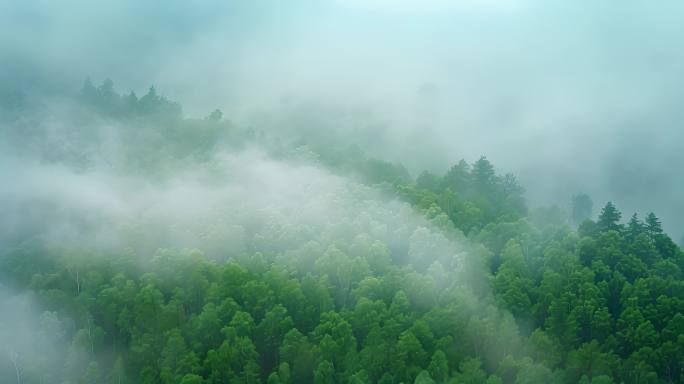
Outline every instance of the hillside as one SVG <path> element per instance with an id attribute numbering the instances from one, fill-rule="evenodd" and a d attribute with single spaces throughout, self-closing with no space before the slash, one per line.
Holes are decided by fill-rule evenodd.
<path id="1" fill-rule="evenodd" d="M 645 212 L 626 217 L 610 201 L 594 216 L 589 195 L 575 196 L 569 213 L 556 206 L 528 208 L 523 188 L 512 174 L 499 174 L 486 157 L 456 163 L 443 176 L 426 171 L 413 176 L 404 165 L 371 157 L 357 147 L 234 124 L 218 109 L 203 119 L 184 118 L 180 104 L 159 95 L 153 86 L 143 97 L 117 93 L 111 80 L 95 86 L 88 80 L 79 94 L 56 102 L 15 93 L 3 98 L 0 128 L 3 154 L 0 169 L 7 183 L 0 192 L 0 338 L 9 358 L 0 359 L 1 382 L 42 383 L 629 383 L 683 382 L 684 346 L 684 254 L 663 230 L 657 214 Z"/>

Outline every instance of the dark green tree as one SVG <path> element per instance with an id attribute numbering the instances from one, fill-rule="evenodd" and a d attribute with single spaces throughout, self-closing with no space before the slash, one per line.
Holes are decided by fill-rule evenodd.
<path id="1" fill-rule="evenodd" d="M 598 228 L 602 231 L 608 231 L 610 230 L 619 231 L 622 229 L 622 225 L 620 224 L 621 214 L 612 202 L 608 202 L 603 208 L 599 216 L 597 223 Z"/>

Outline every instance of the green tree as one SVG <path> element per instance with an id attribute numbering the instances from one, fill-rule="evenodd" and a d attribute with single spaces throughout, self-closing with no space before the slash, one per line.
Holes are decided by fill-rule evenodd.
<path id="1" fill-rule="evenodd" d="M 312 373 L 314 369 L 314 362 L 312 352 L 312 348 L 307 338 L 294 327 L 286 333 L 280 346 L 279 353 L 281 364 L 288 364 L 288 369 L 291 373 L 292 383 L 302 383 L 311 382 L 312 378 Z"/>
<path id="2" fill-rule="evenodd" d="M 473 164 L 471 174 L 472 172 L 473 179 L 475 186 L 480 188 L 484 187 L 488 187 L 492 186 L 495 182 L 495 174 L 493 165 L 489 161 L 485 156 L 482 156 Z"/>
<path id="3" fill-rule="evenodd" d="M 278 365 L 278 347 L 280 346 L 284 336 L 293 326 L 294 324 L 290 316 L 288 316 L 286 308 L 279 304 L 269 310 L 256 328 L 256 333 L 258 336 L 258 349 L 264 361 L 264 366 L 267 372 Z"/>
<path id="4" fill-rule="evenodd" d="M 617 210 L 615 206 L 612 202 L 608 202 L 603 208 L 598 218 L 597 224 L 598 228 L 602 231 L 607 231 L 612 230 L 617 231 L 621 231 L 622 227 L 619 223 L 621 218 L 621 212 Z"/>
<path id="5" fill-rule="evenodd" d="M 635 212 L 631 217 L 627 225 L 627 229 L 626 234 L 629 241 L 633 241 L 636 237 L 644 231 L 644 225 L 639 219 Z"/>
<path id="6" fill-rule="evenodd" d="M 470 167 L 466 161 L 462 159 L 459 163 L 451 167 L 442 179 L 442 188 L 450 188 L 455 191 L 465 194 L 469 192 L 471 182 Z"/>
<path id="7" fill-rule="evenodd" d="M 660 235 L 663 233 L 662 226 L 660 221 L 652 211 L 647 216 L 645 220 L 645 228 L 646 232 L 653 241 L 658 235 Z"/>
<path id="8" fill-rule="evenodd" d="M 435 381 L 440 382 L 445 382 L 449 375 L 449 370 L 447 358 L 443 351 L 437 349 L 432 356 L 430 363 L 428 367 L 428 371 L 430 375 Z"/>
<path id="9" fill-rule="evenodd" d="M 314 384 L 334 384 L 337 382 L 335 378 L 335 369 L 332 363 L 324 359 L 321 363 L 319 363 L 314 372 Z"/>
<path id="10" fill-rule="evenodd" d="M 416 377 L 414 381 L 414 384 L 433 384 L 437 383 L 433 379 L 428 371 L 422 370 Z"/>
<path id="11" fill-rule="evenodd" d="M 487 379 L 487 375 L 481 367 L 481 360 L 474 358 L 465 358 L 459 365 L 459 371 L 454 376 L 458 381 L 460 383 L 467 384 L 471 384 L 484 383 Z"/>

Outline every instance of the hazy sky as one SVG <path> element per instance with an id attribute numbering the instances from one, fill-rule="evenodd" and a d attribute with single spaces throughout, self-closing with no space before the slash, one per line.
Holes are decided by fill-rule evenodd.
<path id="1" fill-rule="evenodd" d="M 342 140 L 359 143 L 373 154 L 406 164 L 414 172 L 425 167 L 440 172 L 462 157 L 472 161 L 484 153 L 502 170 L 516 173 L 527 188 L 532 203 L 565 202 L 579 190 L 592 194 L 597 206 L 612 198 L 628 217 L 633 211 L 656 211 L 676 238 L 681 234 L 684 186 L 677 168 L 684 162 L 681 102 L 684 94 L 684 2 L 676 1 L 635 1 L 447 0 L 227 1 L 18 1 L 0 0 L 0 84 L 54 94 L 78 89 L 86 75 L 98 81 L 110 76 L 121 91 L 132 89 L 142 93 L 152 82 L 167 97 L 182 102 L 188 116 L 203 116 L 219 106 L 233 122 L 274 129 L 303 122 L 321 125 L 320 130 L 334 130 Z"/>

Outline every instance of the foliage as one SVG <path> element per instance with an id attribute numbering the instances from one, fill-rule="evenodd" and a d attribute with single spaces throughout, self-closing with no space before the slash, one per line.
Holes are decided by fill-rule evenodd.
<path id="1" fill-rule="evenodd" d="M 251 243 L 240 256 L 218 263 L 192 251 L 159 251 L 141 266 L 130 267 L 117 257 L 81 258 L 44 247 L 40 242 L 6 248 L 0 257 L 0 278 L 4 285 L 34 293 L 45 312 L 39 319 L 46 341 L 69 340 L 60 375 L 67 381 L 129 383 L 410 383 L 611 383 L 682 382 L 684 365 L 684 255 L 663 230 L 658 217 L 650 212 L 643 223 L 635 213 L 626 225 L 616 205 L 607 202 L 596 222 L 590 220 L 592 205 L 589 195 L 575 195 L 570 216 L 555 208 L 528 213 L 521 187 L 512 175 L 499 176 L 485 156 L 470 164 L 462 160 L 441 176 L 424 171 L 414 180 L 404 166 L 366 157 L 354 149 L 320 151 L 300 146 L 288 152 L 274 142 L 234 130 L 217 109 L 200 122 L 181 118 L 180 106 L 158 95 L 153 86 L 144 97 L 117 95 L 110 80 L 97 87 L 86 80 L 79 102 L 99 117 L 126 123 L 125 141 L 131 145 L 123 167 L 145 173 L 174 168 L 165 159 L 189 158 L 197 163 L 209 160 L 223 139 L 245 142 L 262 140 L 275 157 L 282 156 L 294 161 L 315 159 L 335 172 L 356 175 L 360 180 L 410 204 L 441 231 L 464 243 L 469 256 L 464 260 L 439 254 L 439 239 L 426 231 L 415 231 L 408 240 L 414 247 L 385 243 L 360 230 L 352 242 L 336 241 L 325 248 L 314 242 L 283 247 L 270 254 L 250 253 Z M 40 382 L 40 367 L 24 367 L 25 382 Z M 74 159 L 65 155 L 51 159 L 68 163 Z M 268 234 L 255 233 L 253 239 L 268 238 Z"/>

